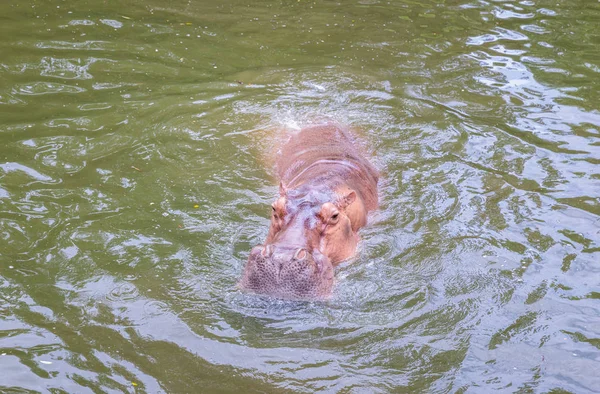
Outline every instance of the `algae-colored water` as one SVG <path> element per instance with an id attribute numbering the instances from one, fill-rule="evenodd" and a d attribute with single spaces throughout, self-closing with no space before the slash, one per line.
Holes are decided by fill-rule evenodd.
<path id="1" fill-rule="evenodd" d="M 304 1 L 2 1 L 0 5 L 0 392 L 145 392 L 149 393 L 270 392 L 382 393 L 599 392 L 600 384 L 600 4 L 596 1 Z M 260 156 L 277 146 L 269 130 L 299 127 L 324 116 L 360 129 L 374 162 L 382 169 L 381 208 L 372 214 L 355 261 L 337 268 L 334 295 L 328 302 L 287 302 L 241 294 L 235 286 L 251 247 L 265 240 L 270 204 L 278 189 L 271 165 Z"/>

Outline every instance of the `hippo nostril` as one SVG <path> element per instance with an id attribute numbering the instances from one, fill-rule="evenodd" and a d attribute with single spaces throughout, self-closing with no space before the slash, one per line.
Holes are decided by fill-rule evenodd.
<path id="1" fill-rule="evenodd" d="M 299 248 L 296 252 L 294 256 L 295 259 L 299 261 L 303 261 L 306 258 L 307 254 L 306 250 L 303 248 Z"/>
<path id="2" fill-rule="evenodd" d="M 270 257 L 273 253 L 273 245 L 269 244 L 262 249 L 261 254 L 262 256 L 266 258 Z"/>

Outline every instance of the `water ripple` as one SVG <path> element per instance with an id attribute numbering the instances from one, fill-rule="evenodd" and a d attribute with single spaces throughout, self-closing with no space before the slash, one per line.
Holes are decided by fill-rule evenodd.
<path id="1" fill-rule="evenodd" d="M 3 60 L 0 69 L 0 346 L 1 389 L 68 392 L 196 392 L 200 381 L 206 392 L 251 391 L 344 392 L 553 391 L 592 392 L 600 385 L 597 377 L 600 228 L 600 201 L 597 21 L 600 11 L 596 2 L 462 1 L 453 4 L 426 1 L 258 4 L 178 2 L 162 5 L 152 0 L 143 4 L 88 2 L 85 9 L 64 3 L 0 3 Z M 323 118 L 351 124 L 360 142 L 381 172 L 381 208 L 371 215 L 356 257 L 337 268 L 334 296 L 325 302 L 291 302 L 243 294 L 234 287 L 252 246 L 262 242 L 267 233 L 269 204 L 277 194 L 272 157 L 287 133 Z"/>

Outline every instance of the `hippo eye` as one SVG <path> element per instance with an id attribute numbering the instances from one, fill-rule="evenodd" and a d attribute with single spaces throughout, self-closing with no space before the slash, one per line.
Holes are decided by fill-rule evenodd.
<path id="1" fill-rule="evenodd" d="M 332 221 L 337 221 L 339 217 L 339 213 L 336 213 L 332 215 L 331 218 Z"/>

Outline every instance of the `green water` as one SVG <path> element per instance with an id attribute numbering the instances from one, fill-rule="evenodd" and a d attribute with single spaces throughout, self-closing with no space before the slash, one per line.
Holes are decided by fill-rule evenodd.
<path id="1" fill-rule="evenodd" d="M 0 4 L 0 392 L 111 392 L 184 393 L 205 392 L 452 393 L 525 392 L 600 392 L 600 3 L 596 1 L 304 1 L 50 1 L 5 1 Z M 266 238 L 270 203 L 278 191 L 271 164 L 260 156 L 277 148 L 274 136 L 264 130 L 293 129 L 325 116 L 359 129 L 375 164 L 382 170 L 381 208 L 370 216 L 355 262 L 337 268 L 334 295 L 329 302 L 287 302 L 241 294 L 235 287 L 250 248 Z"/>

